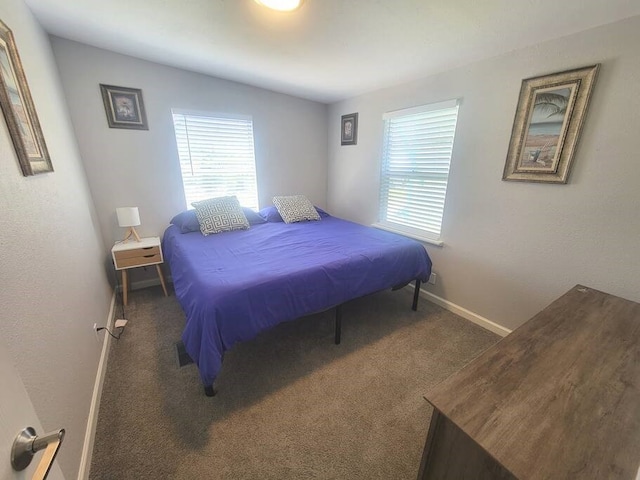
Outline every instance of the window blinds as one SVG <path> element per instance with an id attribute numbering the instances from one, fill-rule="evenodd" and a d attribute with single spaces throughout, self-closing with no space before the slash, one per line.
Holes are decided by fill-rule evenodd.
<path id="1" fill-rule="evenodd" d="M 381 173 L 380 198 L 380 224 L 420 235 L 439 241 L 441 230 L 443 213 L 458 110 L 458 100 L 452 100 L 388 113 L 383 116 L 384 122 L 384 134 Z"/>
<path id="2" fill-rule="evenodd" d="M 220 196 L 236 195 L 241 205 L 255 209 L 258 208 L 257 190 L 252 120 L 250 117 L 240 117 L 216 116 L 204 114 L 195 114 L 173 111 L 173 119 L 186 202 L 189 209 L 192 202 Z"/>

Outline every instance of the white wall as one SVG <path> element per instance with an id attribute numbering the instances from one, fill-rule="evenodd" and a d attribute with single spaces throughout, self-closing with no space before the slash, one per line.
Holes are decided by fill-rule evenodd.
<path id="1" fill-rule="evenodd" d="M 22 176 L 5 122 L 0 120 L 0 312 L 0 335 L 18 372 L 45 430 L 65 428 L 67 433 L 58 458 L 66 478 L 76 478 L 101 348 L 92 331 L 93 322 L 104 324 L 109 310 L 110 292 L 102 262 L 104 248 L 98 230 L 93 206 L 48 38 L 34 19 L 22 0 L 1 0 L 0 17 L 13 31 L 55 172 L 27 178 Z M 9 455 L 9 445 L 3 445 L 2 455 Z"/>
<path id="2" fill-rule="evenodd" d="M 186 209 L 171 114 L 171 108 L 252 115 L 253 119 L 260 207 L 269 206 L 274 195 L 300 193 L 306 195 L 319 206 L 326 205 L 327 109 L 326 105 L 137 59 L 52 36 L 53 51 L 58 65 L 103 234 L 107 247 L 124 234 L 115 221 L 115 207 L 131 205 L 139 207 L 142 225 L 136 230 L 146 236 L 162 235 L 172 216 Z M 99 83 L 142 89 L 149 125 L 149 131 L 108 129 Z"/>
<path id="3" fill-rule="evenodd" d="M 640 301 L 640 216 L 640 140 L 638 116 L 640 109 L 640 16 L 625 21 L 562 38 L 400 86 L 382 90 L 332 105 L 329 110 L 329 148 L 328 211 L 368 225 L 377 220 L 380 151 L 382 142 L 382 113 L 453 98 L 462 98 L 452 162 L 443 227 L 444 247 L 427 246 L 440 280 L 428 291 L 508 328 L 517 327 L 578 282 L 631 300 Z M 598 63 L 602 64 L 568 185 L 505 182 L 501 180 L 520 86 L 522 79 Z M 341 115 L 359 111 L 358 145 L 341 147 L 339 137 Z"/>

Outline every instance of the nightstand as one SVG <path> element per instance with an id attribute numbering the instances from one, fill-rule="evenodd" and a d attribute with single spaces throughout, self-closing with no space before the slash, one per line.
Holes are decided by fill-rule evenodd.
<path id="1" fill-rule="evenodd" d="M 149 237 L 142 238 L 140 242 L 136 241 L 128 241 L 115 244 L 112 248 L 112 254 L 114 265 L 116 270 L 121 270 L 122 277 L 123 304 L 127 305 L 128 290 L 127 269 L 155 265 L 165 296 L 168 296 L 165 281 L 160 266 L 163 262 L 163 258 L 160 241 L 160 237 Z"/>

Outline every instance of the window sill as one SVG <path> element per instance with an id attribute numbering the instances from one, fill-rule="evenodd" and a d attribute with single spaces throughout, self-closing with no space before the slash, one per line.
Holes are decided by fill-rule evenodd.
<path id="1" fill-rule="evenodd" d="M 375 223 L 370 226 L 383 230 L 384 230 L 401 235 L 417 240 L 421 242 L 430 244 L 436 246 L 442 247 L 444 244 L 444 242 L 440 240 L 435 240 L 431 238 L 424 236 L 417 233 L 409 232 L 398 228 L 394 228 L 386 224 Z"/>

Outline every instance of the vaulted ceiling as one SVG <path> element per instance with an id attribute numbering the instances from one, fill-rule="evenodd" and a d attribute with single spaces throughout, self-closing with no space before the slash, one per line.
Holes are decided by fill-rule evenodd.
<path id="1" fill-rule="evenodd" d="M 270 11 L 249 0 L 26 0 L 39 22 L 53 35 L 152 61 L 327 103 L 446 70 L 485 58 L 640 14 L 639 0 L 307 0 L 298 11 L 286 13 Z"/>

